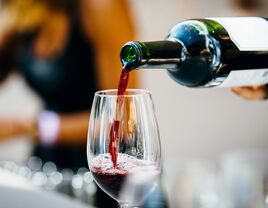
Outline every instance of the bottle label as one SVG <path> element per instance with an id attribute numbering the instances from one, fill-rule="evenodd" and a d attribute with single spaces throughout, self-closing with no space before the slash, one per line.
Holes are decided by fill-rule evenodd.
<path id="1" fill-rule="evenodd" d="M 222 18 L 208 18 L 208 19 L 216 21 L 224 27 L 228 33 L 231 39 L 238 48 L 242 51 L 267 51 L 268 49 L 268 22 L 266 19 L 259 17 L 226 17 Z"/>
<path id="2" fill-rule="evenodd" d="M 268 83 L 268 69 L 255 69 L 251 70 L 243 70 L 231 71 L 228 76 L 223 83 L 218 86 L 220 87 L 235 87 L 246 86 L 263 85 Z"/>

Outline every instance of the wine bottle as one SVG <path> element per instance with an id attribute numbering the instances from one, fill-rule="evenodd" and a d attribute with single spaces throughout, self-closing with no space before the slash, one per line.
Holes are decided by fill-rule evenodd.
<path id="1" fill-rule="evenodd" d="M 142 42 L 132 41 L 125 44 L 121 50 L 120 58 L 124 68 L 128 70 L 154 68 L 165 68 L 172 79 L 182 85 L 190 87 L 204 87 L 221 86 L 225 87 L 236 86 L 243 86 L 262 85 L 268 83 L 268 23 L 266 19 L 259 17 L 227 17 L 223 18 L 215 18 L 195 19 L 187 20 L 176 25 L 170 31 L 165 40 L 149 42 Z"/>

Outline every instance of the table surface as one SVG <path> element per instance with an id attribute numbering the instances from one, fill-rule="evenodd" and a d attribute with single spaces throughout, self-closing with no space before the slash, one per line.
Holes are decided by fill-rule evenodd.
<path id="1" fill-rule="evenodd" d="M 37 208 L 35 207 L 42 208 L 57 208 L 61 207 L 68 208 L 93 208 L 92 206 L 88 205 L 64 195 L 56 192 L 50 192 L 41 190 L 35 187 L 28 181 L 14 174 L 8 172 L 0 171 L 0 198 L 1 208 Z"/>

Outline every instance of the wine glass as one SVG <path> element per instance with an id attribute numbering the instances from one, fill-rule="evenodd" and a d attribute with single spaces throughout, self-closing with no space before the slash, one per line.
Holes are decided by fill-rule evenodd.
<path id="1" fill-rule="evenodd" d="M 117 95 L 117 90 L 107 90 L 96 92 L 93 103 L 90 117 L 88 134 L 87 155 L 89 167 L 96 183 L 100 188 L 119 203 L 120 207 L 139 207 L 143 200 L 140 200 L 136 202 L 128 201 L 124 198 L 124 194 L 120 194 L 123 186 L 126 181 L 127 177 L 140 170 L 139 167 L 143 167 L 145 173 L 151 170 L 160 175 L 161 167 L 161 155 L 159 133 L 158 127 L 155 115 L 153 103 L 151 95 L 148 91 L 139 89 L 128 89 L 124 95 Z M 150 182 L 152 189 L 155 184 Z"/>

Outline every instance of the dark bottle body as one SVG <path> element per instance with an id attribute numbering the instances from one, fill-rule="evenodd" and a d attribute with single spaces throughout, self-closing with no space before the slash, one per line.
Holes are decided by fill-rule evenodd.
<path id="1" fill-rule="evenodd" d="M 227 31 L 224 26 L 213 20 L 209 19 L 196 19 L 183 22 L 173 27 L 167 37 L 165 41 L 145 42 L 129 42 L 122 48 L 121 55 L 121 60 L 125 67 L 129 69 L 140 68 L 166 68 L 172 79 L 181 84 L 190 87 L 207 87 L 220 85 L 229 75 L 231 71 L 268 69 L 268 49 L 254 50 L 240 50 L 234 42 Z M 135 55 L 137 59 L 126 59 L 129 50 L 128 46 L 133 46 L 132 57 Z M 259 84 L 257 79 L 255 84 Z M 250 82 L 245 81 L 245 85 Z"/>

